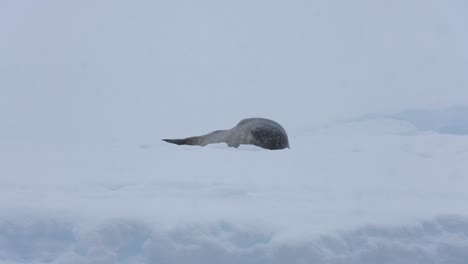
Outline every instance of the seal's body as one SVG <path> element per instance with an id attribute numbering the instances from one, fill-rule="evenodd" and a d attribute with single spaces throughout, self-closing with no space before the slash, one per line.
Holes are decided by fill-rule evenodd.
<path id="1" fill-rule="evenodd" d="M 258 146 L 267 149 L 273 150 L 289 148 L 289 143 L 287 134 L 283 127 L 276 122 L 268 119 L 260 118 L 250 118 L 241 120 L 233 129 L 215 131 L 205 135 L 180 139 L 163 139 L 163 141 L 179 145 L 196 145 L 203 146 L 214 143 L 227 143 L 228 146 L 237 148 L 242 144 L 248 144 Z"/>

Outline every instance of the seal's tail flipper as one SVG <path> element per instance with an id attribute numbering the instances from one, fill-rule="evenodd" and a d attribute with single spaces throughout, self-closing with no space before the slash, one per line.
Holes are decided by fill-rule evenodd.
<path id="1" fill-rule="evenodd" d="M 228 132 L 224 130 L 219 130 L 205 135 L 199 136 L 190 137 L 182 139 L 163 139 L 163 141 L 174 144 L 181 145 L 207 146 L 207 144 L 218 143 L 226 142 L 226 135 Z"/>
<path id="2" fill-rule="evenodd" d="M 162 139 L 163 141 L 174 144 L 181 145 L 185 145 L 189 144 L 188 139 Z"/>

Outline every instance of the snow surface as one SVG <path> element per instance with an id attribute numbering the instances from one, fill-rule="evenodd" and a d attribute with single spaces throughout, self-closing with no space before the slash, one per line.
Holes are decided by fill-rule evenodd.
<path id="1" fill-rule="evenodd" d="M 80 263 L 296 263 L 316 261 L 323 263 L 464 263 L 468 255 L 468 209 L 466 205 L 468 180 L 468 137 L 421 132 L 409 123 L 387 119 L 338 124 L 302 133 L 291 133 L 291 150 L 269 151 L 250 146 L 233 149 L 221 144 L 205 147 L 178 146 L 161 142 L 144 145 L 114 145 L 74 148 L 52 148 L 39 144 L 3 144 L 0 158 L 4 162 L 1 168 L 0 233 L 0 258 L 7 263 L 27 262 Z"/>
<path id="2" fill-rule="evenodd" d="M 1 0 L 0 5 L 0 263 L 362 263 L 468 263 L 468 164 L 468 142 L 465 108 L 468 103 L 468 65 L 467 2 L 458 0 L 330 1 L 246 1 L 201 1 L 40 0 Z M 165 143 L 160 139 L 191 136 L 231 127 L 246 117 L 269 117 L 284 126 L 289 135 L 291 150 L 269 151 L 250 146 L 233 149 L 221 144 L 203 147 L 178 146 Z M 371 118 L 355 119 L 370 113 L 382 113 Z"/>

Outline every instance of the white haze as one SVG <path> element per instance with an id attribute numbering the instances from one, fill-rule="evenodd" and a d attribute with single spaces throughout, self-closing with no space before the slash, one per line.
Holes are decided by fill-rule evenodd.
<path id="1" fill-rule="evenodd" d="M 468 48 L 468 4 L 464 1 L 359 0 L 353 1 L 97 1 L 1 0 L 0 5 L 0 263 L 258 263 L 360 263 L 466 263 L 468 242 L 468 173 Z M 161 138 L 190 136 L 234 126 L 241 118 L 258 116 L 275 119 L 288 131 L 291 150 L 269 151 L 250 146 L 233 149 L 220 144 L 206 147 L 178 146 L 161 142 Z"/>
<path id="2" fill-rule="evenodd" d="M 136 137 L 147 141 L 176 133 L 195 133 L 204 127 L 208 130 L 232 126 L 243 117 L 260 116 L 274 118 L 292 129 L 369 112 L 396 112 L 407 108 L 438 107 L 468 103 L 468 67 L 467 4 L 462 1 L 356 1 L 177 1 L 1 1 L 0 6 L 0 119 L 2 123 L 2 133 L 10 137 L 34 137 L 67 142 L 81 140 L 86 142 L 91 138 L 127 140 Z"/>

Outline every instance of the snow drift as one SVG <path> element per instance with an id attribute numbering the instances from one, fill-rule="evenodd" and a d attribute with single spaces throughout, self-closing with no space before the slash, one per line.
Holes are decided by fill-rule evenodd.
<path id="1" fill-rule="evenodd" d="M 104 222 L 96 226 L 84 226 L 78 222 L 63 219 L 37 218 L 32 220 L 18 219 L 2 219 L 0 223 L 0 259 L 6 263 L 259 263 L 354 263 L 358 264 L 385 263 L 465 263 L 468 256 L 468 218 L 456 216 L 444 216 L 428 221 L 392 227 L 366 226 L 351 230 L 324 234 L 303 240 L 285 240 L 280 238 L 273 232 L 238 227 L 227 222 L 196 224 L 165 230 L 144 223 L 121 219 Z"/>

